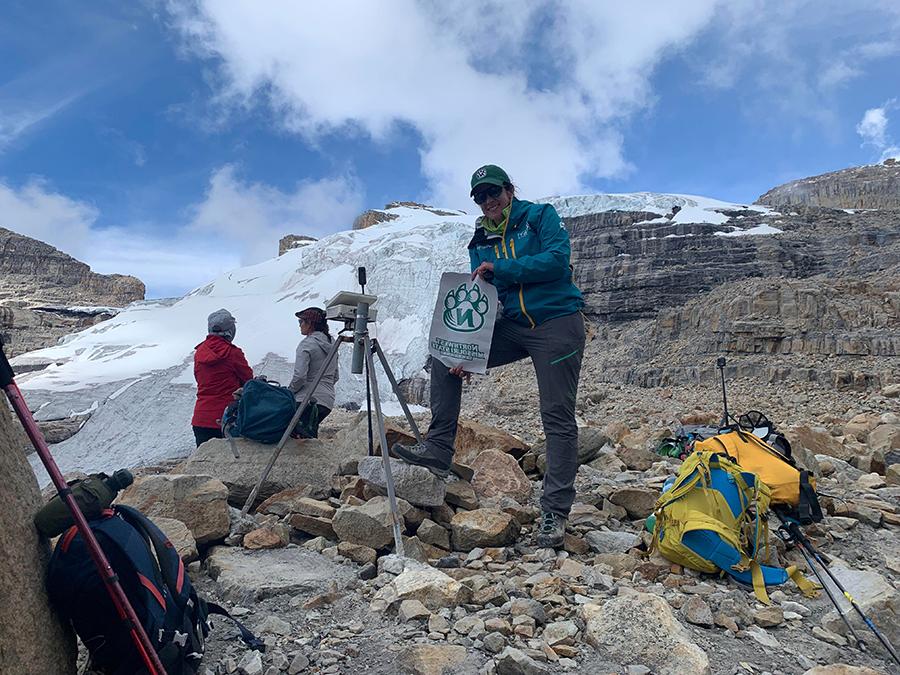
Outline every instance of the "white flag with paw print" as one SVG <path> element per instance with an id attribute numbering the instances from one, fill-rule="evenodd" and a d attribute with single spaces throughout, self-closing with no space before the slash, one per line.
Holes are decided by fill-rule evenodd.
<path id="1" fill-rule="evenodd" d="M 479 278 L 472 280 L 471 275 L 447 272 L 442 275 L 430 332 L 429 345 L 430 354 L 449 368 L 461 366 L 466 372 L 484 374 L 486 370 L 495 320 L 498 308 L 497 288 Z"/>

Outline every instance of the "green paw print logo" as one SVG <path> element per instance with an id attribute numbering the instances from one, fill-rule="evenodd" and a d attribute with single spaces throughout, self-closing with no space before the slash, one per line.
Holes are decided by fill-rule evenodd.
<path id="1" fill-rule="evenodd" d="M 477 331 L 483 326 L 489 306 L 487 298 L 482 292 L 478 284 L 474 283 L 469 287 L 464 283 L 449 291 L 444 298 L 443 322 L 451 330 L 464 333 Z"/>

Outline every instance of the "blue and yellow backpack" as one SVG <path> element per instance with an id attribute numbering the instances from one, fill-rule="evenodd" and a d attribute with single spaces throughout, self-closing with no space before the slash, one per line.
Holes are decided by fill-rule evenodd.
<path id="1" fill-rule="evenodd" d="M 816 586 L 803 577 L 795 567 L 782 568 L 768 565 L 768 524 L 765 518 L 771 499 L 771 489 L 753 473 L 747 472 L 724 455 L 701 450 L 693 453 L 683 462 L 677 475 L 656 503 L 653 546 L 667 559 L 688 568 L 709 573 L 724 572 L 742 584 L 751 585 L 759 601 L 770 604 L 765 586 L 781 584 L 792 579 L 806 596 L 816 593 Z"/>

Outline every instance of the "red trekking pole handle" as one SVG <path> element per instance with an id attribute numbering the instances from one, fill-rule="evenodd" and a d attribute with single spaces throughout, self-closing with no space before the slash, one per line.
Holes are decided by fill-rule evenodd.
<path id="1" fill-rule="evenodd" d="M 137 617 L 115 573 L 98 543 L 53 458 L 45 439 L 40 431 L 15 382 L 12 368 L 3 350 L 3 343 L 0 337 L 0 384 L 40 458 L 60 497 L 66 504 L 72 515 L 77 529 L 86 543 L 88 550 L 101 578 L 105 581 L 108 592 L 120 619 L 131 635 L 141 659 L 146 665 L 150 675 L 167 675 L 154 647 Z"/>

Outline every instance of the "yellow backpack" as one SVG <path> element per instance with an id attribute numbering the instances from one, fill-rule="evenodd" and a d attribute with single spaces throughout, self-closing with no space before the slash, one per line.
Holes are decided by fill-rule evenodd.
<path id="1" fill-rule="evenodd" d="M 769 604 L 766 586 L 793 580 L 805 594 L 813 594 L 816 587 L 803 577 L 795 567 L 781 568 L 768 565 L 768 526 L 765 515 L 770 503 L 770 488 L 754 475 L 721 454 L 702 450 L 693 453 L 683 462 L 677 474 L 657 501 L 653 526 L 653 546 L 667 559 L 686 567 L 707 573 L 724 572 L 743 584 L 751 585 L 759 601 Z"/>
<path id="2" fill-rule="evenodd" d="M 733 429 L 702 441 L 696 442 L 694 446 L 695 451 L 709 451 L 727 455 L 744 470 L 753 473 L 768 486 L 771 494 L 771 504 L 776 511 L 788 511 L 790 515 L 802 523 L 819 522 L 822 518 L 822 512 L 815 491 L 815 479 L 808 471 L 799 469 L 792 460 L 753 434 L 739 429 Z"/>

